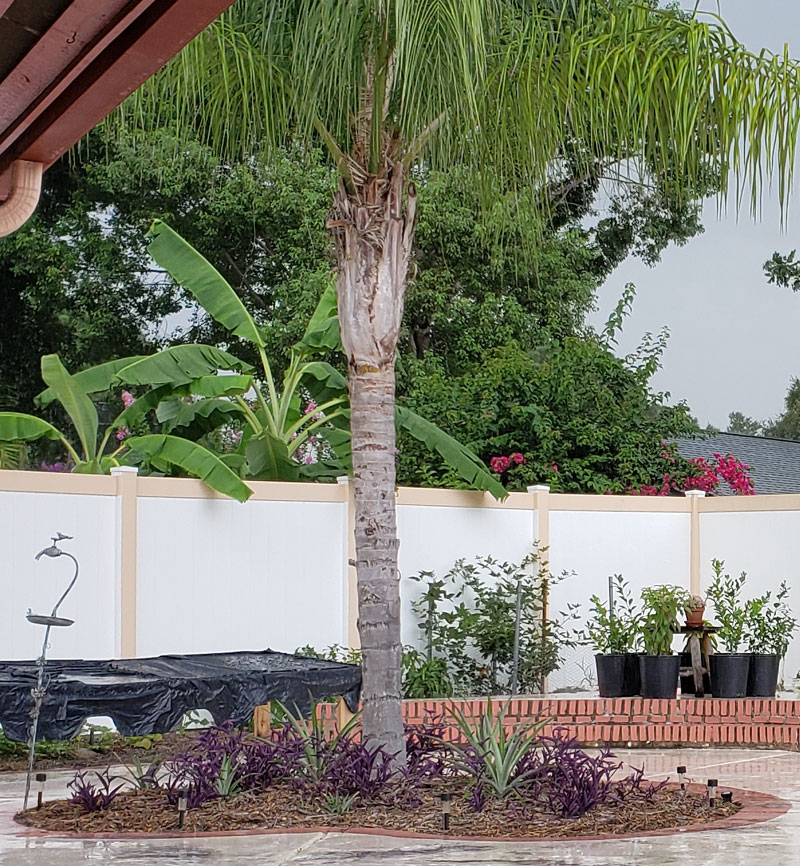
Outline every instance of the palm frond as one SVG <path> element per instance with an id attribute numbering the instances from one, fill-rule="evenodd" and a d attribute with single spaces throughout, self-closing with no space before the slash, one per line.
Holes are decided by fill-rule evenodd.
<path id="1" fill-rule="evenodd" d="M 687 15 L 615 0 L 529 4 L 492 0 L 240 0 L 127 102 L 112 122 L 127 130 L 156 122 L 191 131 L 226 157 L 262 152 L 294 135 L 307 142 L 321 135 L 344 174 L 355 170 L 360 180 L 381 169 L 374 162 L 376 141 L 385 162 L 413 154 L 426 166 L 479 165 L 487 205 L 500 188 L 521 190 L 543 186 L 566 138 L 581 140 L 587 162 L 599 155 L 631 164 L 633 172 L 655 171 L 674 192 L 691 197 L 698 193 L 712 165 L 721 170 L 721 193 L 733 184 L 739 202 L 749 189 L 754 207 L 765 184 L 774 183 L 784 207 L 791 180 L 800 115 L 798 65 L 785 54 L 749 53 L 716 17 L 696 13 Z"/>

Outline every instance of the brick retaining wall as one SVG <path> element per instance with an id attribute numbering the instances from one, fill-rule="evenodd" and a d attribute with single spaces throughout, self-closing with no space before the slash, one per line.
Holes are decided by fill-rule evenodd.
<path id="1" fill-rule="evenodd" d="M 800 700 L 758 699 L 723 699 L 686 697 L 675 700 L 656 700 L 637 698 L 610 699 L 596 698 L 583 699 L 527 698 L 514 699 L 508 703 L 507 718 L 510 723 L 544 717 L 552 718 L 554 726 L 563 726 L 585 745 L 658 746 L 728 745 L 800 749 Z M 486 709 L 486 699 L 467 700 L 425 700 L 404 702 L 404 715 L 407 722 L 414 723 L 442 713 L 451 704 L 467 714 L 481 715 Z M 501 707 L 504 701 L 495 699 L 492 706 Z"/>

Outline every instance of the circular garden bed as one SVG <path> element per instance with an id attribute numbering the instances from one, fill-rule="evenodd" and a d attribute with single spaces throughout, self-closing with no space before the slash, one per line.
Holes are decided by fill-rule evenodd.
<path id="1" fill-rule="evenodd" d="M 562 729 L 545 737 L 542 722 L 507 727 L 502 712 L 473 719 L 462 716 L 407 727 L 406 760 L 400 764 L 378 747 L 362 742 L 355 726 L 340 733 L 325 730 L 315 721 L 290 720 L 264 740 L 226 725 L 195 736 L 186 751 L 163 762 L 130 767 L 123 773 L 81 769 L 70 784 L 70 799 L 48 801 L 15 817 L 19 823 L 50 832 L 119 835 L 330 830 L 493 839 L 525 839 L 636 835 L 742 824 L 764 819 L 782 811 L 776 799 L 739 792 L 731 802 L 710 802 L 704 789 L 680 790 L 677 786 L 646 781 L 641 770 L 626 771 L 610 751 L 586 751 Z"/>

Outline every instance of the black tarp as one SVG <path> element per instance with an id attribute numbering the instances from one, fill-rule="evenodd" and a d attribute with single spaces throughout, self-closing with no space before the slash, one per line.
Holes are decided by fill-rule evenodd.
<path id="1" fill-rule="evenodd" d="M 361 685 L 361 670 L 358 666 L 269 651 L 187 655 L 173 655 L 127 660 L 48 660 L 46 664 L 47 688 L 40 715 L 38 739 L 63 740 L 76 736 L 87 716 L 110 716 L 121 734 L 128 737 L 175 730 L 186 712 L 201 709 L 209 711 L 217 723 L 230 720 L 239 725 L 249 720 L 256 706 L 278 700 L 298 714 L 307 714 L 312 700 L 342 695 L 351 711 L 356 709 Z M 28 736 L 32 703 L 31 692 L 37 678 L 35 661 L 0 661 L 0 724 L 7 738 L 24 742 Z"/>

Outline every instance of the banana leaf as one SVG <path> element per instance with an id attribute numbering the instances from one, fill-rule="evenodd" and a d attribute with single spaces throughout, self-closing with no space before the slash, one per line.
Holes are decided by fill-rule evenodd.
<path id="1" fill-rule="evenodd" d="M 303 367 L 302 384 L 308 391 L 314 401 L 319 405 L 339 396 L 347 396 L 347 379 L 329 363 L 320 361 L 307 362 Z"/>
<path id="2" fill-rule="evenodd" d="M 41 371 L 42 378 L 52 391 L 71 419 L 83 447 L 85 460 L 91 463 L 97 456 L 98 415 L 95 406 L 83 388 L 65 368 L 56 354 L 42 356 Z"/>
<path id="3" fill-rule="evenodd" d="M 293 481 L 299 478 L 299 466 L 290 458 L 286 444 L 265 430 L 257 435 L 253 435 L 243 444 L 248 463 L 248 476 L 261 480 L 286 481 Z"/>
<path id="4" fill-rule="evenodd" d="M 342 349 L 337 307 L 337 298 L 335 284 L 331 281 L 323 293 L 301 339 L 294 347 L 299 353 L 326 350 Z"/>
<path id="5" fill-rule="evenodd" d="M 496 499 L 503 500 L 508 494 L 502 484 L 491 474 L 489 469 L 474 453 L 438 427 L 415 413 L 406 407 L 397 405 L 396 410 L 396 425 L 405 430 L 428 447 L 432 451 L 436 452 L 473 488 L 490 492 Z"/>
<path id="6" fill-rule="evenodd" d="M 110 361 L 87 369 L 72 375 L 74 380 L 86 394 L 101 393 L 109 390 L 114 386 L 117 372 L 132 364 L 149 356 L 131 356 Z M 55 391 L 51 388 L 47 388 L 34 398 L 35 405 L 40 408 L 45 408 L 56 399 Z"/>
<path id="7" fill-rule="evenodd" d="M 143 419 L 148 412 L 155 409 L 166 399 L 175 393 L 175 389 L 170 385 L 163 385 L 158 388 L 154 388 L 135 399 L 133 403 L 122 411 L 112 423 L 112 427 L 116 429 L 123 427 L 131 427 Z"/>
<path id="8" fill-rule="evenodd" d="M 160 403 L 155 415 L 162 424 L 163 432 L 178 435 L 193 441 L 231 421 L 242 417 L 243 411 L 239 405 L 226 399 L 216 398 L 203 399 L 188 403 L 177 397 L 170 397 Z"/>
<path id="9" fill-rule="evenodd" d="M 310 481 L 332 481 L 341 476 L 347 475 L 350 469 L 342 463 L 336 460 L 321 460 L 316 463 L 310 464 L 298 464 L 300 479 Z"/>
<path id="10" fill-rule="evenodd" d="M 200 377 L 187 385 L 186 390 L 188 394 L 209 398 L 214 397 L 235 396 L 247 393 L 253 386 L 252 376 L 237 374 L 221 374 Z"/>
<path id="11" fill-rule="evenodd" d="M 152 434 L 130 438 L 125 442 L 130 449 L 154 461 L 155 465 L 167 465 L 179 467 L 191 475 L 201 479 L 213 490 L 242 502 L 246 501 L 252 494 L 252 490 L 243 482 L 239 476 L 212 452 L 196 443 L 177 437 L 161 434 Z"/>
<path id="12" fill-rule="evenodd" d="M 0 469 L 11 470 L 16 470 L 21 468 L 25 455 L 25 445 L 21 442 L 12 442 L 0 440 Z"/>
<path id="13" fill-rule="evenodd" d="M 63 438 L 61 433 L 54 426 L 43 420 L 36 417 L 22 413 L 10 412 L 0 412 L 0 440 L 4 443 L 12 442 L 33 441 L 44 438 L 58 440 Z"/>
<path id="14" fill-rule="evenodd" d="M 259 329 L 235 291 L 219 272 L 196 250 L 164 222 L 155 219 L 146 235 L 150 240 L 148 251 L 155 261 L 174 278 L 176 282 L 191 292 L 205 310 L 217 321 L 236 335 L 264 349 L 265 343 Z"/>
<path id="15" fill-rule="evenodd" d="M 230 354 L 215 347 L 201 344 L 173 346 L 126 367 L 116 375 L 115 380 L 120 383 L 151 386 L 170 385 L 174 387 L 185 385 L 220 370 L 231 370 L 250 371 L 252 366 Z"/>

